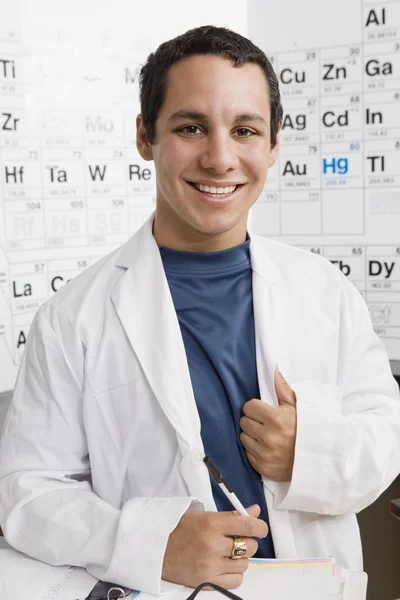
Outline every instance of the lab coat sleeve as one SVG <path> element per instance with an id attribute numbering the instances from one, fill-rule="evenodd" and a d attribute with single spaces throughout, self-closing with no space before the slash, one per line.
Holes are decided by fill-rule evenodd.
<path id="1" fill-rule="evenodd" d="M 334 384 L 317 381 L 290 382 L 297 399 L 297 432 L 293 473 L 291 482 L 275 483 L 275 508 L 295 510 L 327 515 L 359 512 L 376 500 L 400 472 L 400 403 L 398 386 L 392 375 L 385 347 L 373 330 L 368 309 L 362 297 L 353 285 L 347 281 L 342 281 L 344 292 L 341 310 L 341 320 L 338 350 L 338 379 Z"/>
<path id="2" fill-rule="evenodd" d="M 84 429 L 83 408 L 84 347 L 65 318 L 61 336 L 56 334 L 45 314 L 44 309 L 40 309 L 32 325 L 16 385 L 12 403 L 7 416 L 0 444 L 0 521 L 6 540 L 16 549 L 48 564 L 82 566 L 96 578 L 155 594 L 160 592 L 162 564 L 168 537 L 186 511 L 202 508 L 195 499 L 182 497 L 156 498 L 132 498 L 120 509 L 113 507 L 94 493 L 90 481 L 90 462 Z"/>

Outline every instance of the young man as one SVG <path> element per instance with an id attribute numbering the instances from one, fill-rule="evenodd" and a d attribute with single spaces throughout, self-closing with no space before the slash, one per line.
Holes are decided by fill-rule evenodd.
<path id="1" fill-rule="evenodd" d="M 340 566 L 362 569 L 361 546 L 355 513 L 374 501 L 400 471 L 400 401 L 384 347 L 372 330 L 367 308 L 358 291 L 326 259 L 246 233 L 248 212 L 259 196 L 278 152 L 281 109 L 277 79 L 264 53 L 245 38 L 226 29 L 207 26 L 192 30 L 158 47 L 141 72 L 141 114 L 137 119 L 137 145 L 142 158 L 156 162 L 157 204 L 155 215 L 125 244 L 64 287 L 37 312 L 30 334 L 0 448 L 0 521 L 7 541 L 19 550 L 53 565 L 78 564 L 100 579 L 158 594 L 161 579 L 192 586 L 208 580 L 232 589 L 239 586 L 251 555 L 285 557 L 334 556 Z M 232 514 L 230 504 L 211 480 L 202 460 L 205 452 L 215 461 L 251 516 Z M 246 549 L 246 557 L 233 560 L 235 544 Z"/>

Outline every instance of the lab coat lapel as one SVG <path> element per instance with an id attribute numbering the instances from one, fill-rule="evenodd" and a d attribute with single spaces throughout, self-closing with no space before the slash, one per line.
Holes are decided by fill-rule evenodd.
<path id="1" fill-rule="evenodd" d="M 119 317 L 149 383 L 164 413 L 174 428 L 182 455 L 181 472 L 189 490 L 189 494 L 204 502 L 210 510 L 214 505 L 208 473 L 201 463 L 201 458 L 204 453 L 200 433 L 200 421 L 194 397 L 183 340 L 158 247 L 152 233 L 153 214 L 139 231 L 124 245 L 118 260 L 117 265 L 127 269 L 112 289 L 111 297 Z"/>
<path id="2" fill-rule="evenodd" d="M 285 316 L 287 300 L 283 287 L 283 282 L 279 270 L 268 254 L 263 240 L 253 236 L 251 242 L 250 249 L 253 274 L 253 304 L 255 325 L 257 370 L 258 374 L 261 399 L 271 404 L 277 405 L 277 399 L 274 384 L 274 373 L 275 367 L 279 361 L 279 357 L 285 335 Z"/>
<path id="3" fill-rule="evenodd" d="M 253 273 L 253 303 L 256 344 L 256 362 L 261 401 L 262 400 L 272 405 L 277 405 L 278 401 L 274 385 L 274 374 L 275 368 L 279 361 L 283 341 L 285 337 L 285 318 L 286 296 L 283 289 L 283 282 L 279 270 L 268 254 L 264 241 L 256 236 L 252 236 L 250 245 L 251 261 Z M 271 492 L 275 494 L 275 486 L 273 481 L 263 477 L 264 484 Z"/>

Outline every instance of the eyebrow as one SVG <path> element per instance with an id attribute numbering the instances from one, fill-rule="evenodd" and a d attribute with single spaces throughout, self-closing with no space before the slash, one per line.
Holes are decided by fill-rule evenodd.
<path id="1" fill-rule="evenodd" d="M 172 114 L 167 120 L 172 123 L 178 121 L 186 119 L 186 120 L 190 120 L 199 121 L 209 125 L 209 119 L 204 113 L 196 111 L 186 110 L 182 109 Z M 264 118 L 260 115 L 256 113 L 244 113 L 236 115 L 234 122 L 235 124 L 243 121 L 250 122 L 258 122 L 268 126 L 268 124 Z"/>

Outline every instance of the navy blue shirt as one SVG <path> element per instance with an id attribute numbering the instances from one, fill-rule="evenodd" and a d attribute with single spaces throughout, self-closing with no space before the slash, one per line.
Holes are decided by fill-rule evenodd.
<path id="1" fill-rule="evenodd" d="M 269 523 L 267 510 L 261 477 L 249 463 L 239 437 L 241 431 L 239 422 L 243 414 L 242 406 L 250 399 L 260 397 L 256 366 L 254 322 L 252 292 L 252 274 L 249 249 L 250 239 L 243 243 L 230 249 L 214 252 L 186 252 L 160 247 L 160 252 L 183 337 L 194 394 L 201 422 L 201 435 L 205 452 L 219 467 L 228 483 L 245 507 L 258 503 L 261 508 L 261 518 Z M 211 480 L 214 499 L 219 512 L 232 510 L 232 506 L 217 484 Z M 270 532 L 267 537 L 259 541 L 258 557 L 275 558 L 272 538 Z"/>

